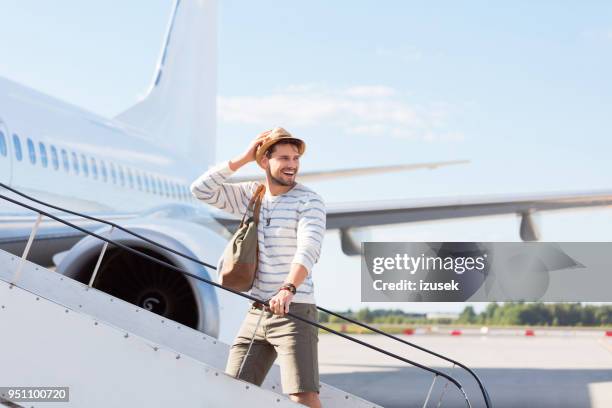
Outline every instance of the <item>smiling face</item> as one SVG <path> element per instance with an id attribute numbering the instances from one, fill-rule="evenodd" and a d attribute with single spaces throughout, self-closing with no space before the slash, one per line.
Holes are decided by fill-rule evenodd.
<path id="1" fill-rule="evenodd" d="M 296 183 L 296 178 L 299 168 L 299 163 L 300 155 L 297 146 L 291 143 L 286 143 L 280 142 L 270 147 L 270 148 L 263 157 L 261 162 L 266 171 L 269 180 L 274 183 L 283 186 L 292 186 Z"/>

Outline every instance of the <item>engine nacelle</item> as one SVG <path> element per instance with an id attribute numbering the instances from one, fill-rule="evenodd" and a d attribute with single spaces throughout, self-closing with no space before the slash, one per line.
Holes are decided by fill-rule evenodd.
<path id="1" fill-rule="evenodd" d="M 215 337 L 219 335 L 219 304 L 215 287 L 109 243 L 92 286 L 97 289 Z M 121 224 L 126 228 L 145 237 L 196 259 L 201 259 L 210 264 L 215 264 L 227 240 L 210 228 L 193 222 L 159 218 L 142 218 Z M 170 264 L 197 276 L 216 281 L 216 271 L 182 257 L 122 231 L 116 229 L 109 235 L 110 227 L 104 226 L 95 233 Z M 103 246 L 104 242 L 92 236 L 86 236 L 69 250 L 57 267 L 57 272 L 87 284 L 91 278 Z"/>

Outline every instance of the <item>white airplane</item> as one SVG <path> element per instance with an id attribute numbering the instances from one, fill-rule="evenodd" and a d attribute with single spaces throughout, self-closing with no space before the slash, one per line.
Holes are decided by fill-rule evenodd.
<path id="1" fill-rule="evenodd" d="M 112 221 L 192 257 L 211 263 L 219 258 L 238 219 L 197 201 L 190 192 L 190 183 L 215 162 L 216 96 L 216 6 L 212 0 L 177 0 L 174 7 L 158 64 L 147 96 L 128 110 L 113 118 L 105 118 L 0 77 L 0 183 L 49 204 Z M 233 338 L 244 313 L 244 301 L 236 296 L 109 246 L 96 279 L 94 287 L 228 342 Z M 432 201 L 377 201 L 328 205 L 327 228 L 341 231 L 341 247 L 347 255 L 359 254 L 359 244 L 351 237 L 350 228 L 430 220 L 515 213 L 523 216 L 520 233 L 524 240 L 537 240 L 537 233 L 530 217 L 533 212 L 597 206 L 612 205 L 612 190 L 556 194 L 533 194 L 521 196 L 456 198 Z M 89 281 L 101 251 L 102 241 L 48 218 L 43 218 L 27 258 L 43 266 L 55 265 L 58 272 L 84 282 Z M 0 198 L 0 248 L 20 256 L 38 214 Z M 215 271 L 115 229 L 110 238 L 205 278 L 216 280 Z M 300 182 L 459 164 L 466 161 L 453 161 L 300 173 Z M 51 212 L 90 231 L 109 231 L 108 227 L 42 206 L 2 187 L 0 194 Z M 234 177 L 235 182 L 253 179 Z"/>

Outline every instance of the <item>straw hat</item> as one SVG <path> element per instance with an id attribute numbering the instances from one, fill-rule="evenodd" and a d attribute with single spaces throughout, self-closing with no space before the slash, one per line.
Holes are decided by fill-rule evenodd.
<path id="1" fill-rule="evenodd" d="M 299 142 L 298 152 L 301 156 L 304 152 L 306 146 L 304 141 L 298 138 L 293 137 L 289 132 L 284 129 L 280 127 L 276 127 L 264 138 L 261 145 L 257 149 L 255 155 L 255 159 L 259 166 L 263 168 L 261 161 L 266 151 L 274 144 L 280 141 L 287 140 L 294 140 Z"/>

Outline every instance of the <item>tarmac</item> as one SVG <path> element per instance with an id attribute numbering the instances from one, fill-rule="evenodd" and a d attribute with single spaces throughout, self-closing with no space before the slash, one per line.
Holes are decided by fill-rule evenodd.
<path id="1" fill-rule="evenodd" d="M 533 336 L 525 336 L 522 331 L 493 332 L 483 335 L 476 333 L 453 336 L 447 333 L 406 336 L 401 334 L 401 338 L 450 357 L 473 369 L 485 385 L 495 408 L 524 407 L 612 408 L 612 337 L 606 337 L 602 331 L 565 331 L 535 332 Z M 319 363 L 321 380 L 385 407 L 423 407 L 434 375 L 334 335 L 320 334 L 319 339 Z M 472 407 L 486 407 L 474 378 L 460 368 L 435 357 L 379 335 L 364 335 L 354 337 L 419 363 L 427 365 L 452 375 L 463 385 Z M 466 402 L 459 391 L 442 377 L 437 377 L 427 407 L 467 407 Z"/>

